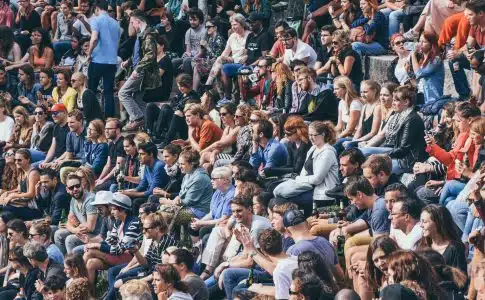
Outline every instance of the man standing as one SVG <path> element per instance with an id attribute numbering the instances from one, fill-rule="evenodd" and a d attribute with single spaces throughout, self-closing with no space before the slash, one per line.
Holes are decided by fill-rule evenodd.
<path id="1" fill-rule="evenodd" d="M 36 202 L 40 210 L 44 211 L 44 215 L 47 215 L 51 217 L 51 225 L 57 227 L 61 219 L 63 211 L 68 211 L 69 207 L 70 196 L 67 192 L 65 187 L 60 181 L 57 176 L 57 172 L 51 169 L 43 169 L 40 174 L 40 181 L 36 185 Z"/>
<path id="2" fill-rule="evenodd" d="M 142 11 L 134 10 L 130 18 L 130 25 L 136 33 L 136 39 L 133 52 L 133 56 L 121 65 L 125 67 L 131 64 L 133 70 L 131 74 L 125 82 L 118 93 L 120 102 L 125 108 L 129 116 L 130 121 L 123 129 L 127 131 L 135 131 L 143 126 L 146 103 L 142 100 L 146 89 L 155 89 L 161 85 L 161 79 L 157 62 L 157 44 L 152 34 L 154 30 L 148 27 L 145 15 Z"/>
<path id="3" fill-rule="evenodd" d="M 95 183 L 95 187 L 96 191 L 109 190 L 111 184 L 115 183 L 116 181 L 114 177 L 116 173 L 123 164 L 124 166 L 125 159 L 125 155 L 123 145 L 123 138 L 121 135 L 121 122 L 117 119 L 113 118 L 109 118 L 106 123 L 105 132 L 107 138 L 109 142 L 108 158 L 106 163 L 100 175 Z"/>
<path id="4" fill-rule="evenodd" d="M 143 177 L 141 181 L 135 189 L 123 190 L 119 192 L 133 199 L 133 213 L 138 215 L 139 207 L 148 200 L 148 197 L 153 194 L 153 189 L 156 187 L 163 188 L 168 182 L 168 177 L 164 168 L 165 164 L 157 159 L 158 150 L 155 144 L 151 142 L 144 144 L 140 144 L 138 147 L 138 155 L 141 164 L 145 166 L 145 169 Z"/>
<path id="5" fill-rule="evenodd" d="M 76 235 L 81 234 L 86 234 L 90 237 L 93 237 L 99 233 L 101 225 L 101 221 L 96 207 L 92 204 L 95 199 L 95 195 L 89 192 L 83 190 L 81 178 L 75 174 L 69 174 L 66 181 L 66 188 L 68 192 L 72 197 L 70 204 L 70 208 L 68 216 L 68 220 L 66 224 L 61 224 L 59 229 L 55 233 L 54 238 L 55 244 L 60 248 L 63 253 L 71 253 L 75 247 L 83 244 L 82 240 Z"/>
<path id="6" fill-rule="evenodd" d="M 103 79 L 103 87 L 104 107 L 105 117 L 113 117 L 115 112 L 114 95 L 113 88 L 118 60 L 117 62 L 120 32 L 120 27 L 117 21 L 109 16 L 107 11 L 109 3 L 105 0 L 97 0 L 95 4 L 95 13 L 96 17 L 91 19 L 91 37 L 88 50 L 87 55 L 91 60 L 88 70 L 88 88 L 93 91 L 97 91 L 98 85 L 101 78 Z"/>
<path id="7" fill-rule="evenodd" d="M 264 175 L 264 171 L 270 168 L 284 166 L 287 160 L 288 154 L 286 147 L 282 144 L 273 138 L 273 126 L 268 120 L 261 120 L 253 127 L 253 143 L 250 161 L 251 165 L 259 170 L 260 175 Z"/>

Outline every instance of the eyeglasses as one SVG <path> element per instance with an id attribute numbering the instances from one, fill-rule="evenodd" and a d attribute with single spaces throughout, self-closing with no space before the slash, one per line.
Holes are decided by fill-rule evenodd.
<path id="1" fill-rule="evenodd" d="M 255 123 L 259 122 L 259 120 L 251 119 L 248 121 L 251 123 Z"/>
<path id="2" fill-rule="evenodd" d="M 71 83 L 74 83 L 78 80 L 73 79 L 71 79 Z"/>
<path id="3" fill-rule="evenodd" d="M 35 114 L 33 115 L 44 115 L 44 112 L 42 111 L 37 111 L 33 113 Z"/>
<path id="4" fill-rule="evenodd" d="M 309 137 L 316 137 L 322 135 L 320 134 L 309 134 Z"/>
<path id="5" fill-rule="evenodd" d="M 286 136 L 291 136 L 295 134 L 295 132 L 286 131 L 284 132 Z"/>
<path id="6" fill-rule="evenodd" d="M 67 186 L 67 189 L 70 190 L 79 189 L 81 186 L 80 182 L 79 184 L 76 184 L 71 186 Z"/>
<path id="7" fill-rule="evenodd" d="M 14 159 L 15 162 L 21 162 L 23 160 L 21 159 Z"/>
<path id="8" fill-rule="evenodd" d="M 236 115 L 233 117 L 238 118 L 242 118 L 244 116 L 240 115 Z"/>
<path id="9" fill-rule="evenodd" d="M 38 236 L 41 234 L 35 234 L 29 233 L 29 238 L 33 238 L 34 236 Z"/>
<path id="10" fill-rule="evenodd" d="M 214 181 L 218 179 L 222 179 L 222 177 L 212 177 L 211 180 L 215 180 Z"/>
<path id="11" fill-rule="evenodd" d="M 110 130 L 115 130 L 118 128 L 107 128 L 106 126 L 105 131 Z"/>
<path id="12" fill-rule="evenodd" d="M 220 113 L 220 116 L 224 117 L 228 115 L 230 113 L 226 112 L 223 112 L 225 113 Z"/>
<path id="13" fill-rule="evenodd" d="M 142 229 L 144 232 L 154 228 L 156 227 L 154 226 L 150 227 L 143 227 Z"/>
<path id="14" fill-rule="evenodd" d="M 53 111 L 52 114 L 52 116 L 56 116 L 62 112 L 58 111 Z"/>
<path id="15" fill-rule="evenodd" d="M 266 65 L 256 65 L 260 68 L 266 67 Z"/>
<path id="16" fill-rule="evenodd" d="M 215 25 L 206 25 L 205 28 L 207 29 L 215 27 Z"/>

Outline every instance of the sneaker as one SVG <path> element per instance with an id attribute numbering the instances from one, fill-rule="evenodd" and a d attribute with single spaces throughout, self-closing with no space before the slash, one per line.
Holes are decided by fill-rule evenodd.
<path id="1" fill-rule="evenodd" d="M 217 103 L 217 107 L 220 107 L 226 104 L 231 103 L 232 103 L 232 100 L 225 97 L 224 98 L 218 101 Z"/>
<path id="2" fill-rule="evenodd" d="M 136 120 L 128 122 L 128 124 L 123 127 L 123 131 L 136 131 L 143 128 L 144 122 L 144 120 L 143 119 L 139 119 L 137 120 Z"/>
<path id="3" fill-rule="evenodd" d="M 410 30 L 403 34 L 403 37 L 408 40 L 413 41 L 415 41 L 419 39 L 419 33 L 414 32 L 413 29 L 410 29 Z"/>

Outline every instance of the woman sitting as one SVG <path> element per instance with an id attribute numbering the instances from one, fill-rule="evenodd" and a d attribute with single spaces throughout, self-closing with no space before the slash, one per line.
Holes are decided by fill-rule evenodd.
<path id="1" fill-rule="evenodd" d="M 378 10 L 378 4 L 377 0 L 362 0 L 360 3 L 360 7 L 362 11 L 362 16 L 351 24 L 351 30 L 354 31 L 355 39 L 352 44 L 352 48 L 361 56 L 372 55 L 381 55 L 385 54 L 388 43 L 388 36 L 386 30 L 386 19 L 384 14 Z"/>
<path id="2" fill-rule="evenodd" d="M 14 219 L 15 217 L 12 213 L 8 212 L 4 212 L 0 213 L 0 273 L 5 273 L 5 269 L 3 268 L 7 267 L 9 254 L 8 252 L 9 250 L 9 239 L 7 238 L 8 234 L 7 235 L 8 231 L 7 225 L 9 221 Z"/>
<path id="3" fill-rule="evenodd" d="M 72 75 L 71 81 L 72 87 L 76 92 L 76 107 L 83 111 L 84 122 L 84 126 L 87 126 L 92 120 L 99 119 L 104 120 L 104 115 L 98 100 L 95 93 L 91 90 L 87 88 L 87 76 L 81 72 L 77 72 Z"/>
<path id="4" fill-rule="evenodd" d="M 73 253 L 66 255 L 64 261 L 64 270 L 68 279 L 65 286 L 69 286 L 72 282 L 74 280 L 82 278 L 88 279 L 88 273 L 82 255 L 78 255 Z"/>
<path id="5" fill-rule="evenodd" d="M 227 165 L 236 161 L 244 160 L 248 162 L 252 145 L 251 127 L 251 123 L 249 123 L 251 115 L 251 108 L 248 104 L 243 104 L 238 106 L 234 115 L 235 125 L 239 127 L 239 130 L 236 139 L 236 151 L 234 155 L 226 159 L 218 158 L 215 163 L 213 167 L 218 167 L 222 166 Z"/>
<path id="6" fill-rule="evenodd" d="M 17 99 L 13 99 L 10 103 L 10 107 L 13 108 L 16 106 L 20 105 L 26 108 L 29 112 L 33 111 L 36 105 L 37 101 L 37 96 L 38 86 L 35 85 L 35 79 L 34 70 L 29 64 L 24 66 L 20 67 L 18 72 L 19 76 L 19 82 L 17 86 Z M 6 99 L 8 103 L 11 100 Z"/>
<path id="7" fill-rule="evenodd" d="M 58 65 L 53 68 L 55 72 L 62 70 L 69 71 L 73 71 L 75 63 L 76 65 L 77 58 L 81 53 L 82 46 L 87 40 L 89 48 L 89 39 L 82 39 L 77 35 L 73 35 L 70 41 L 71 48 L 65 52 L 62 56 L 60 61 Z"/>
<path id="8" fill-rule="evenodd" d="M 31 35 L 32 46 L 28 50 L 24 57 L 17 63 L 11 65 L 7 67 L 7 70 L 17 69 L 26 65 L 29 65 L 33 67 L 34 71 L 38 74 L 43 67 L 49 69 L 53 67 L 54 63 L 54 52 L 51 46 L 51 42 L 50 37 L 48 32 L 41 28 L 34 28 Z"/>
<path id="9" fill-rule="evenodd" d="M 49 116 L 49 111 L 47 107 L 42 104 L 38 105 L 34 111 L 34 117 L 35 121 L 33 127 L 31 141 L 31 145 L 29 150 L 32 155 L 32 161 L 37 162 L 45 159 L 46 156 L 52 142 L 53 135 L 54 123 L 48 120 Z"/>
<path id="10" fill-rule="evenodd" d="M 15 127 L 13 135 L 9 139 L 6 144 L 4 151 L 5 151 L 11 148 L 17 148 L 15 149 L 24 148 L 30 148 L 32 133 L 33 128 L 30 122 L 29 114 L 25 108 L 21 106 L 17 106 L 13 111 L 13 114 L 15 122 Z"/>
<path id="11" fill-rule="evenodd" d="M 5 193 L 12 192 L 17 189 L 18 185 L 18 180 L 20 171 L 17 168 L 15 164 L 15 155 L 16 149 L 10 149 L 3 154 L 5 161 L 2 166 L 2 180 L 0 181 L 1 187 L 0 191 L 0 195 L 3 195 Z"/>
<path id="12" fill-rule="evenodd" d="M 351 141 L 354 134 L 358 126 L 358 123 L 361 118 L 361 113 L 363 105 L 353 87 L 350 79 L 345 76 L 340 76 L 334 79 L 334 93 L 339 100 L 338 113 L 338 122 L 336 127 L 337 135 L 337 141 L 334 146 L 339 154 L 343 149 L 342 144 L 346 141 Z M 374 103 L 371 103 L 372 106 Z"/>
<path id="13" fill-rule="evenodd" d="M 211 174 L 212 186 L 215 190 L 211 200 L 209 213 L 201 218 L 193 218 L 189 231 L 194 245 L 206 235 L 210 233 L 216 224 L 228 219 L 231 215 L 230 201 L 234 198 L 235 192 L 235 188 L 232 184 L 232 173 L 229 167 L 225 166 L 214 169 Z"/>
<path id="14" fill-rule="evenodd" d="M 440 99 L 443 95 L 444 81 L 444 67 L 443 62 L 440 57 L 440 51 L 437 44 L 438 38 L 435 34 L 423 33 L 420 38 L 418 50 L 411 53 L 411 62 L 418 81 L 423 80 L 423 89 L 425 103 L 433 102 Z"/>
<path id="15" fill-rule="evenodd" d="M 306 156 L 311 146 L 311 144 L 308 135 L 308 127 L 301 116 L 294 115 L 290 115 L 284 124 L 284 135 L 287 141 L 286 146 L 288 153 L 288 159 L 286 165 L 282 167 L 272 168 L 265 174 L 268 176 L 280 176 L 286 174 L 300 174 L 304 165 Z"/>
<path id="16" fill-rule="evenodd" d="M 104 124 L 101 120 L 97 119 L 90 122 L 87 131 L 86 142 L 84 148 L 84 156 L 82 160 L 83 165 L 90 167 L 97 178 L 105 166 L 108 156 L 108 147 L 107 140 L 105 136 L 105 128 Z"/>
<path id="17" fill-rule="evenodd" d="M 213 143 L 209 146 L 200 152 L 201 158 L 200 165 L 209 171 L 212 167 L 217 159 L 229 159 L 234 152 L 235 148 L 235 144 L 240 127 L 235 124 L 235 120 L 234 116 L 236 112 L 236 105 L 232 103 L 224 104 L 220 109 L 220 113 L 224 129 L 222 136 L 220 140 Z"/>
<path id="18" fill-rule="evenodd" d="M 343 30 L 337 30 L 333 33 L 332 40 L 332 55 L 324 66 L 317 70 L 317 75 L 327 73 L 331 73 L 333 77 L 342 76 L 346 76 L 350 79 L 354 86 L 354 90 L 358 89 L 363 78 L 362 64 L 360 55 L 352 48 L 349 33 Z"/>
<path id="19" fill-rule="evenodd" d="M 467 270 L 467 266 L 465 254 L 465 247 L 455 229 L 454 222 L 449 211 L 444 207 L 438 205 L 432 204 L 425 206 L 421 214 L 421 226 L 423 229 L 423 236 L 418 243 L 418 249 L 426 248 L 429 247 L 443 255 L 446 265 L 456 267 L 465 273 Z"/>
<path id="20" fill-rule="evenodd" d="M 4 206 L 2 210 L 11 212 L 16 216 L 24 220 L 31 220 L 41 218 L 42 215 L 35 201 L 35 191 L 37 183 L 40 181 L 40 176 L 39 171 L 31 168 L 31 153 L 26 149 L 19 149 L 15 154 L 15 162 L 16 166 L 19 171 L 19 184 L 16 190 L 2 194 L 0 197 L 0 204 Z"/>
<path id="21" fill-rule="evenodd" d="M 212 193 L 212 187 L 210 182 L 210 178 L 205 170 L 199 166 L 200 156 L 198 152 L 194 150 L 185 150 L 180 154 L 179 161 L 179 165 L 183 174 L 185 175 L 182 181 L 181 189 L 179 195 L 172 200 L 166 198 L 162 198 L 159 200 L 160 204 L 168 206 L 182 206 L 188 210 L 190 214 L 191 214 L 197 218 L 201 218 L 209 212 Z"/>
<path id="22" fill-rule="evenodd" d="M 404 47 L 405 39 L 402 34 L 398 33 L 391 36 L 390 43 L 391 47 L 397 56 L 389 67 L 388 72 L 388 79 L 400 85 L 404 85 L 413 82 L 409 81 L 414 78 L 411 59 L 411 51 L 410 51 Z"/>
<path id="23" fill-rule="evenodd" d="M 332 17 L 333 24 L 337 29 L 341 29 L 348 32 L 350 31 L 350 27 L 353 22 L 361 17 L 362 12 L 359 5 L 359 1 L 353 0 L 341 0 L 341 12 L 340 14 L 332 8 L 331 10 L 329 7 L 329 12 Z"/>
<path id="24" fill-rule="evenodd" d="M 201 105 L 203 108 L 206 114 L 205 118 L 209 119 L 210 120 L 216 124 L 219 128 L 222 128 L 221 116 L 217 108 L 217 104 L 220 99 L 220 97 L 216 89 L 209 89 L 202 95 L 201 100 Z"/>
<path id="25" fill-rule="evenodd" d="M 348 141 L 343 144 L 345 148 L 354 147 L 356 146 L 363 147 L 372 141 L 378 139 L 379 145 L 382 141 L 382 138 L 376 137 L 380 134 L 383 134 L 383 129 L 387 123 L 391 115 L 394 111 L 392 108 L 393 94 L 398 85 L 393 83 L 385 84 L 381 87 L 377 82 L 370 80 L 365 80 L 361 86 L 361 94 L 362 98 L 365 102 L 359 125 L 352 141 Z"/>
<path id="26" fill-rule="evenodd" d="M 326 201 L 334 200 L 325 195 L 326 191 L 333 188 L 339 183 L 338 174 L 338 162 L 336 152 L 332 146 L 335 142 L 336 131 L 333 125 L 329 122 L 314 121 L 309 125 L 309 137 L 313 145 L 307 153 L 305 162 L 301 174 L 294 179 L 291 179 L 282 183 L 275 188 L 274 193 L 275 197 L 282 197 L 303 207 L 306 216 L 310 216 L 313 206 L 318 206 L 322 204 Z"/>
<path id="27" fill-rule="evenodd" d="M 57 77 L 56 79 L 57 85 L 54 89 L 52 93 L 52 97 L 56 103 L 60 103 L 64 104 L 70 113 L 75 107 L 77 102 L 77 91 L 70 86 L 71 82 L 71 75 L 69 71 L 61 71 L 57 73 Z"/>
<path id="28" fill-rule="evenodd" d="M 291 70 L 287 65 L 282 62 L 277 62 L 272 65 L 271 70 L 272 81 L 275 86 L 275 90 L 272 94 L 274 99 L 270 99 L 270 103 L 273 103 L 272 107 L 267 108 L 268 113 L 272 114 L 273 113 L 279 114 L 284 113 L 289 113 L 291 106 L 291 101 L 286 101 L 290 99 L 289 95 L 292 91 L 291 87 L 295 79 Z"/>
<path id="29" fill-rule="evenodd" d="M 192 300 L 192 296 L 188 292 L 188 287 L 184 281 L 182 281 L 178 272 L 175 267 L 169 264 L 158 264 L 155 268 L 153 275 L 153 283 L 154 291 L 158 298 L 159 299 L 164 299 L 173 300 L 177 299 Z"/>
<path id="30" fill-rule="evenodd" d="M 414 109 L 415 93 L 409 87 L 401 86 L 396 89 L 393 96 L 393 103 L 395 114 L 389 121 L 387 125 L 386 135 L 386 139 L 382 147 L 365 147 L 360 149 L 365 156 L 377 153 L 387 153 L 392 159 L 392 173 L 399 175 L 405 172 L 409 172 L 415 163 L 425 161 L 428 155 L 425 151 L 424 128 L 424 124 L 422 119 Z"/>

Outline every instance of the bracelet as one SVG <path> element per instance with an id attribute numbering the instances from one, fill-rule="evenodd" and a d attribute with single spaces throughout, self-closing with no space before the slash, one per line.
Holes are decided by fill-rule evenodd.
<path id="1" fill-rule="evenodd" d="M 259 253 L 255 250 L 253 251 L 249 254 L 249 256 L 252 260 L 253 258 L 253 257 L 257 255 Z"/>

